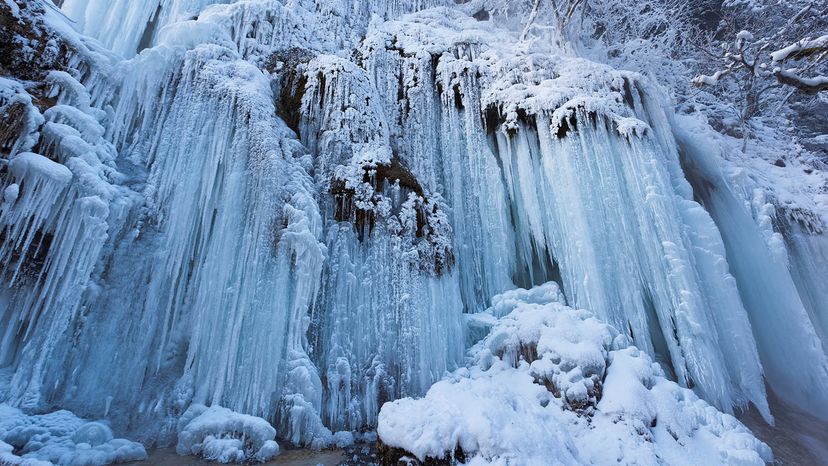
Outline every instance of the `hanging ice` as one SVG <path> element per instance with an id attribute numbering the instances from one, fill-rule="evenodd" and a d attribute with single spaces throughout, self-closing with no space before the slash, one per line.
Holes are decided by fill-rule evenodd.
<path id="1" fill-rule="evenodd" d="M 405 423 L 386 402 L 466 385 L 469 390 L 492 383 L 488 375 L 437 383 L 463 363 L 467 344 L 485 337 L 493 324 L 525 300 L 587 308 L 607 324 L 572 333 L 576 347 L 602 335 L 633 342 L 640 350 L 602 343 L 603 384 L 612 386 L 610 353 L 647 373 L 691 419 L 712 421 L 716 449 L 754 461 L 768 453 L 731 418 L 718 412 L 753 403 L 768 417 L 764 382 L 788 399 L 828 409 L 824 278 L 826 246 L 822 220 L 806 212 L 777 210 L 757 186 L 741 185 L 715 169 L 720 145 L 702 130 L 669 116 L 656 87 L 640 76 L 581 60 L 540 44 L 516 46 L 513 33 L 467 15 L 474 4 L 424 9 L 447 2 L 269 0 L 120 2 L 65 0 L 61 10 L 101 43 L 76 35 L 57 12 L 36 0 L 0 1 L 0 12 L 38 33 L 31 43 L 51 44 L 42 59 L 13 79 L 0 76 L 0 117 L 13 123 L 0 127 L 0 323 L 0 400 L 27 410 L 70 409 L 149 443 L 174 444 L 195 431 L 181 449 L 225 460 L 274 453 L 268 423 L 282 445 L 321 447 L 352 442 L 352 431 Z M 224 412 L 226 419 L 250 421 L 267 433 L 253 448 L 219 422 L 210 429 L 186 429 L 194 413 Z M 597 379 L 564 380 L 553 364 L 548 375 L 568 403 L 594 405 Z M 498 403 L 481 394 L 480 403 L 532 405 L 537 393 L 557 403 L 525 373 L 526 400 L 507 389 Z M 558 428 L 546 432 L 560 441 L 563 461 L 585 459 Z M 675 419 L 664 423 L 688 436 L 700 426 Z M 647 429 L 652 417 L 637 414 L 624 418 Z M 647 401 L 654 389 L 639 380 L 633 384 Z M 631 438 L 645 456 L 660 450 Z M 425 455 L 453 452 L 454 445 L 439 445 Z M 395 446 L 422 453 L 402 437 Z M 747 448 L 731 449 L 730 433 Z"/>

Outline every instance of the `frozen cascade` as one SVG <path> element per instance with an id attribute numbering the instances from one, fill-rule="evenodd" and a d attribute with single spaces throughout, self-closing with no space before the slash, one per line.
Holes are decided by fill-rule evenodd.
<path id="1" fill-rule="evenodd" d="M 137 2 L 126 0 L 58 0 L 58 4 L 67 16 L 76 22 L 78 29 L 84 33 L 99 40 L 108 48 L 126 57 L 132 57 L 141 50 L 155 44 L 156 37 L 162 28 L 172 23 L 195 18 L 204 7 L 216 3 L 227 3 L 227 0 L 150 0 Z"/>
<path id="2" fill-rule="evenodd" d="M 418 396 L 463 364 L 467 342 L 481 339 L 494 320 L 508 314 L 509 289 L 557 282 L 528 292 L 532 296 L 554 287 L 557 302 L 590 310 L 660 364 L 662 373 L 726 413 L 752 402 L 769 419 L 764 384 L 794 401 L 828 407 L 824 278 L 826 246 L 820 220 L 783 217 L 759 191 L 724 178 L 714 167 L 720 145 L 665 113 L 662 95 L 643 77 L 561 54 L 542 44 L 516 48 L 511 33 L 468 16 L 461 6 L 424 9 L 450 1 L 162 0 L 155 2 L 64 0 L 61 7 L 79 29 L 102 43 L 75 35 L 55 11 L 42 13 L 76 53 L 40 79 L 47 93 L 0 76 L 0 116 L 24 108 L 14 133 L 0 129 L 0 252 L 4 288 L 0 293 L 0 369 L 13 375 L 8 385 L 0 376 L 0 401 L 28 410 L 71 409 L 85 417 L 105 417 L 118 429 L 147 442 L 174 443 L 188 410 L 223 413 L 215 422 L 254 417 L 264 432 L 271 423 L 279 441 L 317 448 L 348 441 L 349 432 L 376 427 L 383 402 Z M 222 437 L 215 448 L 240 440 Z"/>
<path id="3" fill-rule="evenodd" d="M 281 121 L 274 120 L 270 84 L 259 69 L 235 58 L 232 50 L 208 45 L 189 50 L 171 49 L 145 54 L 126 66 L 119 104 L 114 115 L 115 140 L 120 140 L 123 158 L 150 167 L 144 192 L 148 201 L 138 220 L 140 227 L 115 251 L 116 263 L 110 273 L 112 293 L 99 298 L 114 312 L 123 312 L 124 318 L 116 324 L 104 315 L 99 323 L 115 339 L 131 338 L 140 350 L 126 354 L 113 367 L 122 382 L 101 388 L 117 400 L 163 405 L 156 387 L 148 387 L 148 400 L 133 400 L 136 386 L 146 385 L 144 371 L 158 374 L 160 380 L 184 370 L 175 388 L 180 403 L 195 402 L 221 405 L 237 411 L 270 416 L 280 403 L 281 388 L 290 378 L 304 375 L 301 368 L 309 366 L 304 349 L 307 310 L 315 294 L 325 250 L 319 242 L 321 223 L 313 196 L 311 181 L 302 167 L 304 152 Z M 305 376 L 300 388 L 309 409 L 318 409 L 319 378 Z M 106 355 L 93 346 L 108 339 L 89 340 L 90 353 Z M 136 268 L 135 255 L 153 257 Z M 93 378 L 74 375 L 77 384 L 91 382 Z M 157 65 L 165 65 L 168 75 L 156 75 Z M 158 95 L 158 100 L 145 103 L 144 95 Z M 112 362 L 94 361 L 89 370 Z M 134 131 L 152 125 L 156 132 Z M 147 283 L 146 289 L 136 288 L 133 283 Z M 139 335 L 149 330 L 150 340 Z M 139 136 L 127 142 L 128 134 Z"/>
<path id="4" fill-rule="evenodd" d="M 104 139 L 103 112 L 91 107 L 86 89 L 67 73 L 54 71 L 45 78 L 57 100 L 55 105 L 37 117 L 42 135 L 40 145 L 28 147 L 42 151 L 43 155 L 30 152 L 12 152 L 8 165 L 9 174 L 3 185 L 4 198 L 0 220 L 4 241 L 0 251 L 0 259 L 4 263 L 5 299 L 0 300 L 0 322 L 4 322 L 0 343 L 0 361 L 20 366 L 14 375 L 15 398 L 21 406 L 37 405 L 42 397 L 41 386 L 59 349 L 56 344 L 69 331 L 81 308 L 81 300 L 111 229 L 121 224 L 134 197 L 128 190 L 117 185 L 123 177 L 114 167 L 115 148 Z M 30 104 L 29 112 L 40 113 Z M 16 145 L 18 151 L 26 146 Z"/>
<path id="5" fill-rule="evenodd" d="M 168 421 L 191 402 L 218 403 L 236 410 L 271 416 L 281 404 L 282 386 L 290 387 L 290 416 L 307 418 L 305 424 L 286 423 L 285 436 L 294 436 L 291 427 L 318 427 L 294 434 L 297 441 L 310 443 L 315 435 L 331 435 L 312 418 L 320 411 L 321 385 L 304 351 L 308 309 L 316 293 L 325 249 L 318 241 L 321 225 L 311 180 L 305 172 L 307 156 L 288 128 L 274 117 L 270 82 L 258 69 L 239 59 L 231 49 L 208 45 L 191 50 L 171 44 L 124 64 L 117 75 L 121 82 L 116 105 L 109 111 L 109 137 L 120 148 L 120 167 L 131 176 L 126 181 L 142 191 L 146 201 L 130 211 L 130 227 L 118 238 L 96 287 L 86 295 L 86 306 L 108 311 L 85 313 L 82 320 L 71 318 L 72 308 L 52 332 L 34 332 L 67 356 L 48 360 L 49 351 L 33 351 L 41 365 L 30 363 L 16 371 L 12 387 L 13 400 L 26 396 L 36 402 L 56 402 L 84 412 L 103 414 L 112 403 L 133 406 L 131 410 L 112 413 L 123 423 L 136 418 L 136 428 L 149 417 Z M 16 208 L 40 193 L 57 199 L 65 184 L 51 183 L 43 194 L 34 172 L 14 205 L 3 217 L 19 212 Z M 90 271 L 79 265 L 97 263 L 96 250 L 84 255 L 67 246 L 60 263 L 75 261 L 73 269 L 89 278 Z M 39 219 L 52 216 L 76 222 L 84 218 L 68 209 L 53 208 L 20 210 Z M 49 291 L 73 275 L 45 273 L 44 295 L 65 300 L 74 295 Z M 28 324 L 27 311 L 11 301 L 11 317 Z M 99 249 L 105 244 L 101 236 L 84 231 L 81 237 Z M 48 172 L 67 180 L 67 168 L 48 160 L 57 168 Z M 29 155 L 23 153 L 11 160 L 22 168 Z M 4 343 L 4 356 L 17 354 L 14 347 Z M 79 295 L 85 287 L 73 282 L 69 290 Z M 74 248 L 84 248 L 86 243 L 70 236 Z M 75 336 L 70 324 L 90 330 Z M 111 351 L 111 341 L 120 341 L 123 351 Z M 17 338 L 16 328 L 9 327 L 9 339 Z M 60 113 L 60 105 L 46 112 Z M 83 348 L 82 355 L 68 349 Z M 85 178 L 76 176 L 78 186 Z M 105 381 L 95 374 L 107 374 Z"/>
<path id="6" fill-rule="evenodd" d="M 314 343 L 318 364 L 327 383 L 325 410 L 326 421 L 335 428 L 352 430 L 375 425 L 377 412 L 384 401 L 422 392 L 460 361 L 463 351 L 463 333 L 460 320 L 463 308 L 451 252 L 449 221 L 442 214 L 446 206 L 407 172 L 393 154 L 382 108 L 365 72 L 348 61 L 324 54 L 308 63 L 300 134 L 312 152 L 318 154 L 317 177 L 323 192 L 334 194 L 321 203 L 328 223 L 327 243 L 329 256 L 323 276 L 323 290 L 316 307 Z M 400 176 L 396 181 L 386 176 Z"/>
<path id="7" fill-rule="evenodd" d="M 559 260 L 564 288 L 571 303 L 600 310 L 602 317 L 614 325 L 627 330 L 636 343 L 661 359 L 679 378 L 721 406 L 748 401 L 764 406 L 760 364 L 733 277 L 724 265 L 724 249 L 713 222 L 696 203 L 677 194 L 664 167 L 678 160 L 664 159 L 669 152 L 646 137 L 625 140 L 611 129 L 612 123 L 578 109 L 567 118 L 566 125 L 578 125 L 577 137 L 558 138 L 547 129 L 553 126 L 546 115 L 537 115 L 537 130 L 520 124 L 514 137 L 497 134 L 498 151 L 510 164 L 503 164 L 517 209 L 526 213 L 525 224 L 518 224 L 518 233 L 531 238 Z M 739 310 L 726 317 L 716 311 L 721 308 Z M 601 191 L 592 189 L 600 182 Z"/>
<path id="8" fill-rule="evenodd" d="M 403 25 L 393 23 L 370 36 L 363 46 L 363 56 L 368 57 L 366 66 L 382 95 L 386 121 L 394 123 L 390 129 L 391 145 L 428 189 L 441 192 L 447 203 L 454 233 L 461 293 L 467 312 L 475 312 L 486 307 L 491 296 L 514 287 L 510 272 L 515 266 L 512 229 L 498 162 L 486 141 L 483 123 L 477 65 L 474 61 L 479 46 L 462 37 L 452 41 L 441 34 L 430 36 L 431 21 L 448 21 L 461 19 L 446 10 L 433 10 L 423 13 L 425 20 Z M 437 43 L 420 44 L 419 39 L 436 39 Z M 472 38 L 477 27 L 473 21 L 469 28 Z M 398 28 L 406 29 L 409 34 L 397 34 Z"/>
<path id="9" fill-rule="evenodd" d="M 432 131 L 450 139 L 439 159 L 449 177 L 437 177 L 436 185 L 444 188 L 449 202 L 460 197 L 452 212 L 462 212 L 462 218 L 453 218 L 462 280 L 479 286 L 499 273 L 508 272 L 499 286 L 505 288 L 509 278 L 526 283 L 543 282 L 559 274 L 569 303 L 594 309 L 611 324 L 626 330 L 638 345 L 655 355 L 686 385 L 692 386 L 722 409 L 752 401 L 767 414 L 760 362 L 734 279 L 727 270 L 724 246 L 713 221 L 693 199 L 690 187 L 684 180 L 668 122 L 658 108 L 646 108 L 647 88 L 640 88 L 634 75 L 612 72 L 586 97 L 571 85 L 588 81 L 580 76 L 594 71 L 593 65 L 532 56 L 541 65 L 528 83 L 513 74 L 486 76 L 486 66 L 526 70 L 526 58 L 503 59 L 489 50 L 483 53 L 474 23 L 454 26 L 464 18 L 445 19 L 440 11 L 431 16 L 424 12 L 417 23 L 385 26 L 391 33 L 380 35 L 368 56 L 377 56 L 381 67 L 374 74 L 387 95 L 404 97 L 386 105 L 397 115 L 428 108 L 429 102 L 415 85 L 410 97 L 407 86 L 432 73 L 443 93 L 439 103 L 448 126 Z M 465 304 L 485 303 L 499 289 L 496 281 L 479 300 L 464 294 Z M 441 32 L 429 35 L 419 28 L 422 22 Z M 473 115 L 461 126 L 453 115 Z M 475 194 L 455 196 L 456 190 L 465 188 Z M 399 63 L 388 72 L 391 53 Z M 374 52 L 392 43 L 398 50 Z M 475 245 L 467 258 L 462 244 Z M 518 247 L 511 250 L 497 246 L 510 242 Z M 725 316 L 715 311 L 720 308 L 733 310 Z M 432 37 L 451 39 L 434 45 Z M 484 270 L 471 268 L 470 262 L 484 265 Z M 415 156 L 411 166 L 425 166 Z M 469 230 L 462 228 L 466 221 L 474 222 Z M 509 206 L 499 195 L 506 192 Z M 479 116 L 486 114 L 486 129 Z M 454 159 L 460 164 L 445 168 Z M 489 165 L 470 167 L 475 162 Z M 503 238 L 503 244 L 489 238 Z"/>
<path id="10" fill-rule="evenodd" d="M 820 235 L 821 223 L 807 223 L 808 217 L 800 224 L 797 219 L 777 218 L 775 211 L 760 192 L 750 202 L 754 209 L 747 209 L 724 179 L 711 157 L 717 151 L 717 147 L 705 141 L 693 140 L 686 132 L 676 131 L 687 161 L 689 177 L 696 185 L 696 191 L 712 216 L 716 219 L 728 250 L 729 262 L 737 278 L 743 301 L 754 324 L 753 328 L 767 377 L 773 389 L 801 406 L 812 406 L 821 417 L 826 418 L 828 411 L 828 358 L 825 338 L 824 287 L 816 282 L 825 277 L 825 262 L 820 262 L 826 253 L 825 237 Z M 783 230 L 789 245 L 787 249 L 781 233 L 774 233 L 771 226 L 774 221 L 784 226 Z M 766 228 L 755 228 L 756 223 Z"/>
<path id="11" fill-rule="evenodd" d="M 823 233 L 821 223 L 819 231 L 812 230 L 808 225 L 804 226 L 796 221 L 787 220 L 788 232 L 785 238 L 790 260 L 792 275 L 800 297 L 814 325 L 816 332 L 824 347 L 828 338 L 828 291 L 820 280 L 825 274 L 824 264 L 828 263 L 828 239 Z"/>

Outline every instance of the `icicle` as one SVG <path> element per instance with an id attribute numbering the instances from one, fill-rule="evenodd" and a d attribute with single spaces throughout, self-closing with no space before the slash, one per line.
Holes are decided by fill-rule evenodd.
<path id="1" fill-rule="evenodd" d="M 418 175 L 407 171 L 390 147 L 388 129 L 379 98 L 363 71 L 338 57 L 322 56 L 310 62 L 305 72 L 308 80 L 303 100 L 303 119 L 300 132 L 310 150 L 318 154 L 316 171 L 319 184 L 323 187 L 329 257 L 325 268 L 321 299 L 317 303 L 313 332 L 314 358 L 327 380 L 323 409 L 326 423 L 334 429 L 354 430 L 373 426 L 382 401 L 400 396 L 423 393 L 442 373 L 455 367 L 462 355 L 463 333 L 460 318 L 462 307 L 456 273 L 453 269 L 452 234 L 440 196 L 423 188 Z"/>
<path id="2" fill-rule="evenodd" d="M 54 363 L 53 353 L 65 340 L 70 329 L 76 324 L 83 297 L 88 290 L 93 272 L 100 259 L 110 231 L 117 231 L 130 203 L 130 191 L 112 184 L 121 177 L 113 165 L 115 149 L 102 138 L 104 131 L 98 120 L 103 113 L 90 107 L 90 96 L 85 88 L 66 72 L 53 72 L 45 78 L 53 87 L 59 103 L 44 112 L 43 139 L 38 147 L 45 154 L 19 153 L 9 161 L 9 172 L 0 219 L 4 238 L 0 248 L 0 260 L 10 266 L 3 274 L 4 284 L 9 289 L 10 299 L 0 310 L 4 330 L 0 338 L 0 360 L 19 364 L 13 380 L 13 396 L 22 404 L 36 405 L 41 401 L 43 382 L 54 375 L 48 366 Z"/>

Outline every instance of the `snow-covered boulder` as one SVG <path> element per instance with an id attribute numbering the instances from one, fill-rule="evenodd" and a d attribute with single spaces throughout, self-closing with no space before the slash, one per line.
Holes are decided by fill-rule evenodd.
<path id="1" fill-rule="evenodd" d="M 223 463 L 258 462 L 268 461 L 279 455 L 280 449 L 275 439 L 276 431 L 265 419 L 235 412 L 229 409 L 218 406 L 207 407 L 200 404 L 192 404 L 178 421 L 178 443 L 175 451 L 180 455 L 197 455 L 206 459 Z"/>
<path id="2" fill-rule="evenodd" d="M 492 300 L 496 308 L 487 310 L 488 314 L 508 307 L 514 309 L 495 323 L 489 335 L 471 349 L 470 364 L 434 385 L 422 399 L 408 398 L 385 404 L 380 412 L 378 430 L 383 454 L 394 456 L 407 455 L 420 459 L 453 459 L 469 464 L 603 464 L 670 465 L 719 464 L 760 465 L 773 460 L 769 446 L 756 439 L 735 417 L 718 411 L 691 391 L 667 379 L 659 365 L 631 344 L 629 338 L 584 310 L 571 309 L 557 301 L 561 298 L 546 284 L 543 290 L 509 292 Z"/>
<path id="3" fill-rule="evenodd" d="M 106 424 L 99 422 L 89 422 L 76 416 L 72 413 L 64 410 L 42 415 L 26 415 L 21 411 L 6 404 L 0 404 L 0 464 L 34 466 L 57 464 L 65 466 L 94 466 L 143 460 L 147 458 L 147 454 L 142 444 L 119 438 L 114 438 L 112 431 Z"/>

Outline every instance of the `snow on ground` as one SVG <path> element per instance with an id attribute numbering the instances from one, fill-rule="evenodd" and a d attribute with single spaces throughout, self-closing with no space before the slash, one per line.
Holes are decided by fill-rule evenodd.
<path id="1" fill-rule="evenodd" d="M 571 309 L 559 302 L 552 283 L 538 290 L 507 292 L 493 300 L 497 305 L 487 313 L 501 313 L 507 305 L 514 309 L 496 322 L 489 335 L 470 350 L 470 364 L 435 384 L 422 399 L 403 399 L 384 405 L 379 416 L 378 434 L 385 445 L 410 452 L 420 460 L 453 455 L 467 464 L 589 464 L 670 464 L 674 465 L 723 464 L 760 465 L 773 460 L 769 446 L 756 439 L 735 417 L 719 412 L 692 392 L 666 379 L 659 365 L 629 343 L 629 339 L 585 310 Z"/>
<path id="2" fill-rule="evenodd" d="M 148 457 L 142 444 L 120 438 L 114 438 L 112 431 L 105 423 L 86 421 L 65 410 L 41 415 L 26 415 L 21 411 L 6 404 L 0 404 L 0 464 L 7 465 L 38 466 L 57 464 L 68 466 L 92 466 L 143 460 Z"/>

